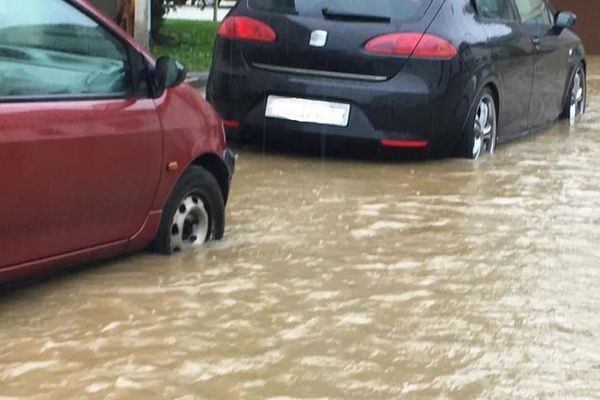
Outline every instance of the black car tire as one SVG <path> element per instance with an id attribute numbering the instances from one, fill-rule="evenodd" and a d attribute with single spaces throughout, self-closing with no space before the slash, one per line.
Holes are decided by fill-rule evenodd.
<path id="1" fill-rule="evenodd" d="M 485 153 L 493 154 L 495 151 L 497 136 L 497 105 L 493 93 L 489 87 L 484 87 L 479 95 L 471 112 L 468 118 L 465 130 L 458 148 L 457 155 L 459 157 L 475 160 Z M 482 124 L 478 123 L 482 114 L 483 106 L 487 108 L 487 117 L 483 127 L 477 128 Z"/>
<path id="2" fill-rule="evenodd" d="M 185 249 L 190 246 L 202 244 L 210 240 L 218 240 L 223 237 L 225 220 L 225 209 L 223 197 L 219 186 L 214 176 L 205 169 L 199 166 L 191 166 L 182 176 L 175 186 L 164 207 L 160 225 L 153 243 L 153 249 L 159 253 L 168 255 Z M 195 237 L 196 229 L 203 237 Z"/>
<path id="3" fill-rule="evenodd" d="M 574 74 L 570 84 L 562 114 L 563 118 L 571 120 L 585 113 L 587 94 L 586 73 L 583 64 L 579 64 Z M 580 97 L 578 97 L 579 90 L 574 88 L 578 82 L 582 91 Z"/>

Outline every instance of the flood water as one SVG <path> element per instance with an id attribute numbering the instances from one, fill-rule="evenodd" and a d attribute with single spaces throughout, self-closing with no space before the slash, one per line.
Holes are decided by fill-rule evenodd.
<path id="1" fill-rule="evenodd" d="M 573 128 L 564 121 L 528 138 L 499 146 L 496 156 L 475 163 L 461 160 L 408 163 L 338 159 L 241 149 L 229 209 L 225 241 L 169 258 L 148 254 L 135 255 L 8 291 L 0 296 L 0 399 L 326 399 L 470 398 L 493 399 L 555 399 L 600 398 L 600 61 L 596 59 L 589 77 L 589 106 L 587 116 Z"/>

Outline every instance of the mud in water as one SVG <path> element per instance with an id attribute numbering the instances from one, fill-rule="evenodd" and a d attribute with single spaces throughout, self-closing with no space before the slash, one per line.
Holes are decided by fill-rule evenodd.
<path id="1" fill-rule="evenodd" d="M 335 159 L 241 149 L 229 207 L 226 240 L 198 250 L 168 258 L 147 254 L 135 255 L 8 291 L 0 296 L 0 399 L 388 399 L 409 398 L 554 399 L 599 398 L 600 392 L 600 71 L 600 58 L 590 68 L 588 113 L 574 128 L 563 121 L 533 136 L 499 146 L 496 156 L 480 161 L 397 162 Z"/>

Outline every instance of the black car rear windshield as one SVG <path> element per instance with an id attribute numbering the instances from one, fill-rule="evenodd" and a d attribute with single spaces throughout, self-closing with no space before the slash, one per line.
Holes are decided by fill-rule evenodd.
<path id="1" fill-rule="evenodd" d="M 396 20 L 416 20 L 422 18 L 426 11 L 432 0 L 247 0 L 249 7 L 256 10 L 289 14 L 308 15 L 318 16 L 323 15 L 346 17 L 351 20 L 354 17 L 359 17 L 384 18 Z"/>

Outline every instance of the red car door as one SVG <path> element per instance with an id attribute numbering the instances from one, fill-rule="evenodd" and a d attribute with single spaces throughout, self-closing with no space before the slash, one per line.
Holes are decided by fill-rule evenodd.
<path id="1" fill-rule="evenodd" d="M 140 229 L 150 209 L 158 184 L 162 159 L 162 131 L 153 100 L 148 97 L 138 55 L 90 16 L 66 0 L 23 0 L 4 4 L 5 18 L 0 24 L 0 268 L 127 239 Z"/>

